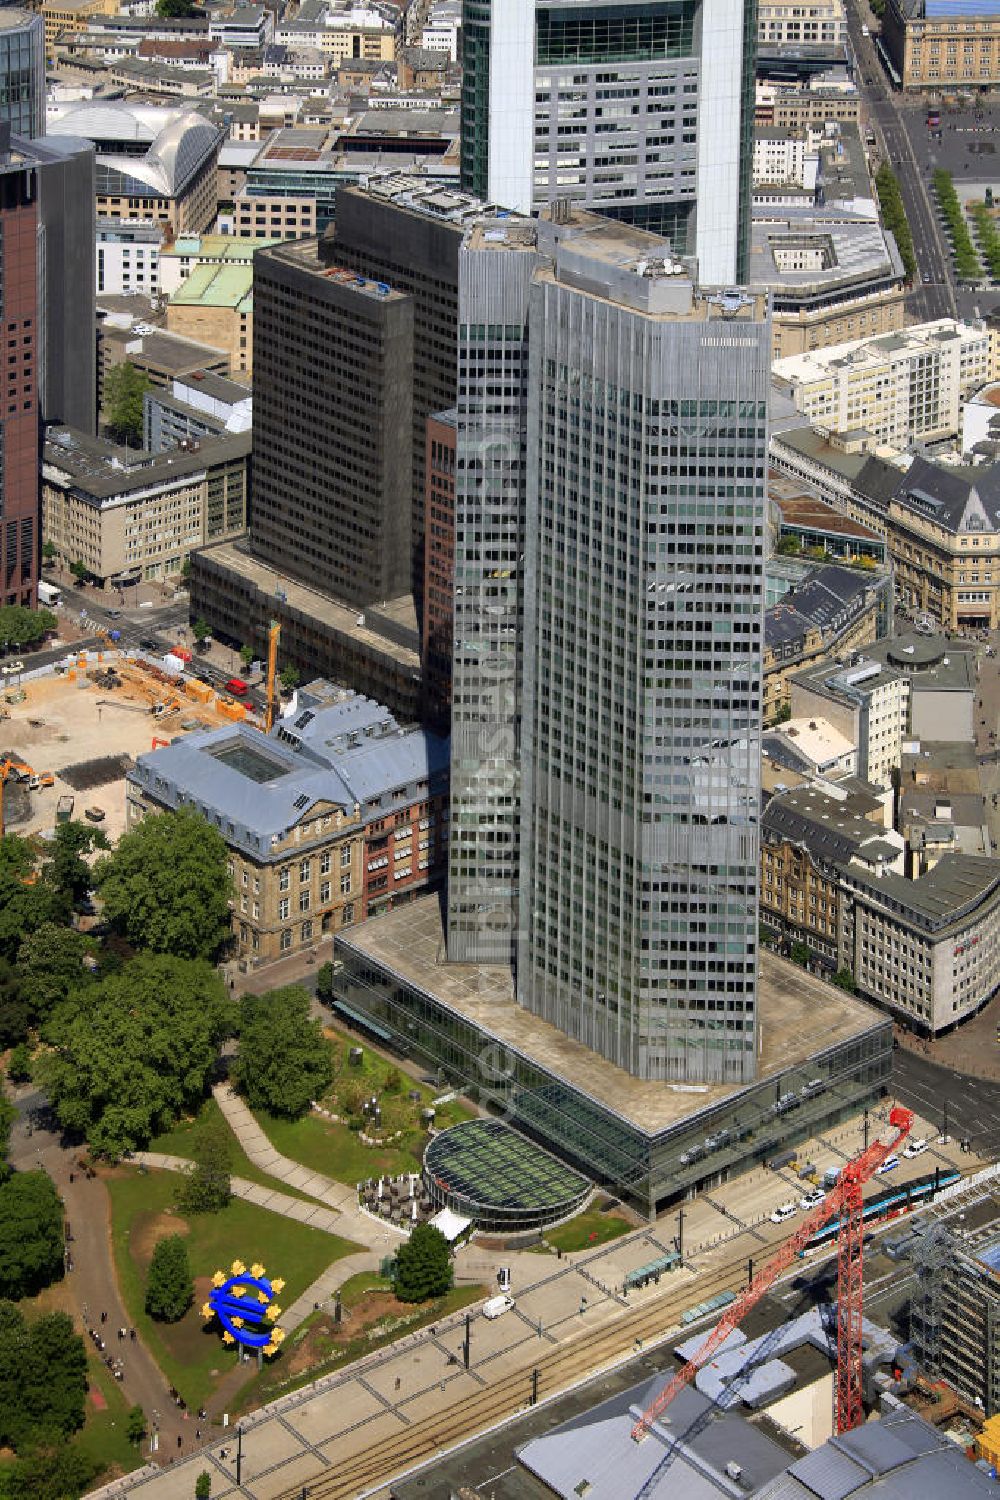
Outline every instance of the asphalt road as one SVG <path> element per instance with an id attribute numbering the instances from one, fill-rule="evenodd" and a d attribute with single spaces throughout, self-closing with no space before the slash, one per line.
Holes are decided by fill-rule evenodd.
<path id="1" fill-rule="evenodd" d="M 894 1054 L 892 1088 L 900 1101 L 943 1126 L 947 1115 L 948 1133 L 955 1139 L 969 1138 L 974 1151 L 984 1158 L 1000 1157 L 1000 1083 L 969 1077 L 900 1047 Z"/>
<path id="2" fill-rule="evenodd" d="M 862 37 L 861 26 L 868 23 L 869 11 L 859 0 L 849 0 L 847 12 L 850 41 L 858 64 L 858 81 L 867 105 L 869 119 L 874 128 L 884 156 L 889 162 L 897 178 L 912 236 L 919 280 L 907 299 L 907 310 L 916 321 L 924 321 L 957 315 L 955 296 L 951 281 L 949 260 L 910 139 L 899 112 L 872 37 Z"/>

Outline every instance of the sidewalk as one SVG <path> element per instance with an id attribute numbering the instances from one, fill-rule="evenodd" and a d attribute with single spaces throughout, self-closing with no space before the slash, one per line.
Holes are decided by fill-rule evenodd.
<path id="1" fill-rule="evenodd" d="M 378 1271 L 381 1259 L 380 1253 L 372 1250 L 359 1250 L 333 1262 L 281 1315 L 281 1326 L 290 1332 L 299 1326 L 311 1312 L 328 1299 L 352 1276 L 364 1271 Z M 234 1197 L 341 1238 L 342 1221 L 339 1213 L 318 1204 L 312 1205 L 239 1177 L 232 1177 L 231 1186 Z M 129 1158 L 129 1162 L 155 1169 L 184 1173 L 192 1165 L 187 1159 L 155 1152 L 136 1152 Z"/>
<path id="2" fill-rule="evenodd" d="M 213 1094 L 226 1120 L 247 1156 L 262 1172 L 312 1197 L 339 1215 L 337 1232 L 347 1238 L 364 1243 L 373 1248 L 380 1242 L 389 1251 L 395 1250 L 407 1234 L 405 1230 L 373 1218 L 361 1210 L 355 1188 L 336 1181 L 287 1158 L 276 1150 L 246 1105 L 227 1084 L 218 1084 L 213 1087 Z"/>

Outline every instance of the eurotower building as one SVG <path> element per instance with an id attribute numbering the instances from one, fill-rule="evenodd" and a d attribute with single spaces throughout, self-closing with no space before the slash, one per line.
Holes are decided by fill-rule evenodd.
<path id="1" fill-rule="evenodd" d="M 518 1003 L 641 1079 L 735 1084 L 753 1079 L 756 1059 L 757 873 L 769 323 L 765 299 L 705 286 L 655 235 L 561 205 L 539 223 L 483 226 L 470 230 L 461 253 L 451 856 L 448 950 L 452 960 L 490 963 L 513 956 Z"/>
<path id="2" fill-rule="evenodd" d="M 531 214 L 561 198 L 664 235 L 675 253 L 697 256 L 702 284 L 715 285 L 747 280 L 757 7 L 753 0 L 463 0 L 462 187 L 482 199 Z"/>

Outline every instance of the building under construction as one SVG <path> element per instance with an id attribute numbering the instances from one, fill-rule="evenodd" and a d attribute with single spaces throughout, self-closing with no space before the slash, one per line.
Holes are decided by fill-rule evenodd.
<path id="1" fill-rule="evenodd" d="M 928 1375 L 945 1382 L 989 1417 L 1000 1412 L 1000 1229 L 995 1198 L 985 1196 L 945 1222 L 937 1223 L 918 1239 L 911 1255 L 918 1276 L 911 1304 L 911 1336 L 915 1355 Z"/>

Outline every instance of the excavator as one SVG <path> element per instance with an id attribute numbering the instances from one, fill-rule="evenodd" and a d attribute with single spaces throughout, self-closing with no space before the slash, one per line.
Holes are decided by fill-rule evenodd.
<path id="1" fill-rule="evenodd" d="M 54 776 L 52 772 L 37 773 L 28 764 L 8 758 L 0 762 L 0 839 L 5 835 L 4 802 L 4 791 L 7 780 L 11 777 L 20 782 L 27 783 L 29 790 L 37 790 L 42 787 L 50 787 L 54 785 Z"/>

